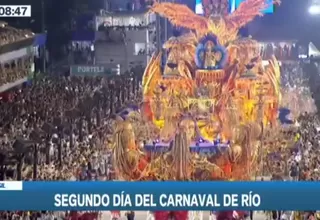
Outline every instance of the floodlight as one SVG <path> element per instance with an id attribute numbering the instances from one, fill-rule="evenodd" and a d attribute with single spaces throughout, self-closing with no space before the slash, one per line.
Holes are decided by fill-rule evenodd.
<path id="1" fill-rule="evenodd" d="M 310 5 L 309 12 L 310 14 L 315 15 L 320 15 L 320 5 L 312 5 L 311 7 Z"/>

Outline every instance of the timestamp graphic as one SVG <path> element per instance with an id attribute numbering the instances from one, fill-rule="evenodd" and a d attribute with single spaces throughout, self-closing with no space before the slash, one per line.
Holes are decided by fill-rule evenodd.
<path id="1" fill-rule="evenodd" d="M 31 5 L 0 5 L 0 17 L 31 17 Z"/>

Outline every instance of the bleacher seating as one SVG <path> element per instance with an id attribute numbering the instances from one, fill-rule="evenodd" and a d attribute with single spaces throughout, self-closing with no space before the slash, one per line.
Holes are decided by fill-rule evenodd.
<path id="1" fill-rule="evenodd" d="M 9 26 L 4 22 L 0 22 L 0 85 L 0 92 L 4 91 L 3 87 L 4 88 L 12 87 L 8 85 L 10 85 L 27 78 L 30 73 L 31 65 L 33 61 L 31 54 L 28 54 L 26 48 L 32 46 L 35 36 L 31 31 L 27 30 L 20 30 Z M 19 50 L 21 49 L 26 49 L 23 51 Z"/>

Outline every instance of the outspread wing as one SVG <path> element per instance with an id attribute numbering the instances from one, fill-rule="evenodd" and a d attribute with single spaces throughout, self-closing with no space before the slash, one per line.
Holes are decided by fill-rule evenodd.
<path id="1" fill-rule="evenodd" d="M 167 18 L 173 25 L 186 28 L 193 30 L 206 29 L 207 31 L 208 27 L 208 23 L 206 18 L 195 14 L 192 10 L 185 5 L 183 4 L 168 3 L 168 2 L 161 3 L 155 2 L 152 7 L 151 7 L 149 12 L 153 12 L 158 14 L 163 17 Z"/>
<path id="2" fill-rule="evenodd" d="M 161 77 L 161 53 L 158 53 L 153 55 L 145 70 L 142 81 L 143 93 L 145 96 L 150 95 L 150 92 L 154 91 L 154 86 L 155 88 L 156 84 Z"/>
<path id="3" fill-rule="evenodd" d="M 265 0 L 246 0 L 241 3 L 236 11 L 226 17 L 226 19 L 228 23 L 231 27 L 241 28 L 242 27 L 253 20 L 256 16 L 263 16 L 263 15 L 262 11 L 268 7 L 269 7 L 269 3 L 268 5 Z M 280 4 L 280 0 L 274 0 L 272 4 Z"/>

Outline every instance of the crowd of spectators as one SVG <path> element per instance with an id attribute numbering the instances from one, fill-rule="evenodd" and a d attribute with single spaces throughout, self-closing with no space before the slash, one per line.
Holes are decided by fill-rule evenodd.
<path id="1" fill-rule="evenodd" d="M 260 50 L 260 54 L 263 60 L 267 60 L 271 58 L 272 55 L 274 55 L 280 60 L 297 60 L 299 59 L 301 55 L 307 56 L 307 48 L 302 46 L 300 46 L 294 43 L 266 43 L 262 45 Z"/>
<path id="2" fill-rule="evenodd" d="M 320 138 L 319 134 L 320 130 L 320 123 L 319 114 L 317 114 L 315 110 L 313 111 L 308 111 L 305 109 L 304 113 L 299 115 L 298 122 L 298 128 L 295 147 L 290 156 L 288 164 L 289 164 L 289 170 L 291 179 L 303 180 L 316 181 L 320 180 L 320 175 L 319 171 L 320 167 L 320 158 L 318 158 L 320 150 L 319 146 L 320 142 Z M 319 98 L 319 94 L 318 96 L 320 78 L 319 69 L 317 63 L 301 63 L 299 72 L 303 72 L 303 75 L 299 74 L 294 74 L 298 71 L 291 71 L 292 75 L 291 77 L 295 83 L 292 83 L 297 87 L 304 88 L 305 101 L 300 103 L 300 106 L 303 106 L 308 103 L 306 102 L 308 97 L 312 97 L 314 101 L 314 109 L 318 109 L 317 102 Z M 310 91 L 309 95 L 305 92 L 306 90 Z"/>
<path id="3" fill-rule="evenodd" d="M 11 83 L 26 77 L 30 74 L 31 66 L 34 61 L 32 56 L 25 56 L 16 60 L 12 60 L 7 62 L 2 62 L 0 65 L 0 87 L 6 84 Z M 34 35 L 30 30 L 24 30 L 16 29 L 7 25 L 6 23 L 0 23 L 0 46 L 3 46 L 33 37 Z"/>
<path id="4" fill-rule="evenodd" d="M 0 23 L 0 46 L 1 46 L 19 41 L 29 38 L 33 37 L 34 35 L 31 31 L 27 30 L 22 30 L 13 28 L 13 27 L 8 26 L 4 23 Z"/>
<path id="5" fill-rule="evenodd" d="M 68 50 L 69 58 L 69 63 L 76 64 L 76 65 L 87 64 L 91 65 L 95 63 L 95 50 L 94 43 L 89 41 L 81 41 L 77 42 L 73 41 Z"/>
<path id="6" fill-rule="evenodd" d="M 320 159 L 319 155 L 320 149 L 320 120 L 315 100 L 318 82 L 320 75 L 316 65 L 313 63 L 284 62 L 281 67 L 282 79 L 283 99 L 289 99 L 281 103 L 292 111 L 296 110 L 294 123 L 288 126 L 283 126 L 281 132 L 270 136 L 269 140 L 264 143 L 266 147 L 266 154 L 268 159 L 263 162 L 265 170 L 265 175 L 272 174 L 272 180 L 303 181 L 320 181 Z M 300 220 L 319 219 L 320 214 L 316 211 L 294 212 L 287 212 L 275 211 L 270 213 L 272 219 L 281 219 Z M 296 99 L 297 103 L 292 105 Z M 291 95 L 285 95 L 286 93 Z"/>
<path id="7" fill-rule="evenodd" d="M 0 65 L 0 87 L 6 84 L 15 82 L 16 81 L 26 77 L 30 74 L 31 68 L 31 66 L 34 61 L 32 56 L 25 56 L 25 57 L 18 58 L 20 59 L 14 61 L 6 62 Z"/>
<path id="8" fill-rule="evenodd" d="M 278 150 L 278 159 L 277 166 L 279 167 L 278 172 L 273 174 L 275 181 L 280 179 L 276 177 L 282 176 L 281 180 L 298 181 L 320 181 L 320 159 L 319 155 L 320 149 L 320 123 L 319 116 L 315 114 L 304 113 L 298 118 L 297 125 L 293 130 L 286 131 L 286 133 L 292 141 L 285 149 L 281 144 Z M 273 219 L 294 220 L 304 220 L 319 219 L 319 212 L 314 210 L 315 211 L 310 211 L 278 212 L 282 215 L 277 214 L 273 211 Z M 282 166 L 286 163 L 286 167 Z"/>
<path id="9" fill-rule="evenodd" d="M 67 180 L 71 181 L 80 180 L 112 180 L 114 175 L 110 159 L 110 148 L 114 119 L 113 114 L 129 102 L 139 102 L 139 80 L 130 74 L 125 76 L 116 76 L 111 78 L 91 77 L 46 77 L 37 80 L 31 85 L 13 91 L 9 100 L 2 99 L 0 105 L 0 179 L 5 180 Z M 19 216 L 27 216 L 29 220 L 34 215 L 51 217 L 52 213 L 42 212 L 38 213 L 20 213 Z M 2 212 L 0 219 L 11 219 L 19 213 Z"/>
<path id="10" fill-rule="evenodd" d="M 292 118 L 298 117 L 301 113 L 306 112 L 313 113 L 317 110 L 315 102 L 313 95 L 313 92 L 309 85 L 309 78 L 310 74 L 305 72 L 304 67 L 304 63 L 296 61 L 290 61 L 292 62 L 285 61 L 287 62 L 282 62 L 281 67 L 281 78 L 282 100 L 282 107 L 289 108 L 292 114 Z"/>
<path id="11" fill-rule="evenodd" d="M 307 82 L 301 63 L 300 63 L 296 61 L 289 61 L 285 62 L 281 62 L 281 85 L 287 87 L 302 86 L 303 82 L 305 87 L 306 85 L 306 80 Z"/>
<path id="12" fill-rule="evenodd" d="M 297 179 L 304 181 L 320 181 L 320 160 L 319 156 L 320 148 L 319 146 L 320 142 L 320 134 L 319 136 L 320 128 L 320 121 L 318 115 L 305 114 L 300 117 L 299 139 L 296 147 L 296 151 L 292 153 L 291 161 L 295 161 L 292 163 L 291 176 L 295 178 L 295 174 L 297 175 Z"/>
<path id="13" fill-rule="evenodd" d="M 68 78 L 42 78 L 31 86 L 27 86 L 18 91 L 14 92 L 14 96 L 8 101 L 2 101 L 0 110 L 1 112 L 1 130 L 0 134 L 1 138 L 1 147 L 2 151 L 9 152 L 14 158 L 16 147 L 21 148 L 19 145 L 27 145 L 29 140 L 38 143 L 39 150 L 37 179 L 70 179 L 74 173 L 73 167 L 81 166 L 83 162 L 94 158 L 103 153 L 95 151 L 101 148 L 105 150 L 105 142 L 112 125 L 112 121 L 111 114 L 121 107 L 127 101 L 133 98 L 133 90 L 138 90 L 138 83 L 130 78 L 124 78 L 122 76 L 114 80 L 99 78 L 80 78 L 76 77 Z M 32 173 L 28 161 L 35 158 L 28 158 L 29 149 L 26 153 L 21 170 L 15 170 L 14 175 L 7 178 L 13 178 L 32 179 Z M 60 172 L 56 175 L 55 173 L 57 165 L 67 172 Z M 103 173 L 104 167 L 100 167 L 99 171 Z"/>
<path id="14" fill-rule="evenodd" d="M 291 151 L 286 151 L 283 149 L 287 146 L 293 146 L 295 137 L 299 128 L 301 122 L 295 119 L 300 118 L 302 114 L 315 115 L 317 108 L 314 101 L 312 92 L 309 83 L 309 79 L 310 73 L 306 73 L 303 68 L 305 64 L 300 62 L 282 62 L 281 67 L 281 84 L 282 94 L 280 108 L 284 109 L 288 109 L 288 113 L 287 117 L 293 124 L 281 124 L 283 130 L 280 134 L 278 133 L 266 135 L 266 146 L 268 156 L 270 160 L 266 160 L 264 164 L 268 169 L 267 173 L 278 173 L 278 176 L 288 176 L 292 162 L 292 158 Z M 314 121 L 314 123 L 317 123 L 316 117 Z M 267 136 L 271 136 L 269 141 Z"/>

